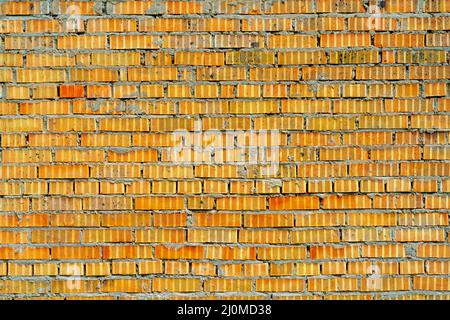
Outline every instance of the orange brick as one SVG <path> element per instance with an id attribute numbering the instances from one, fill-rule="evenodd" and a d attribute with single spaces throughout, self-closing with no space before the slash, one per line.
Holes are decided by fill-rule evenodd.
<path id="1" fill-rule="evenodd" d="M 61 98 L 79 98 L 84 96 L 84 86 L 78 85 L 63 85 L 59 86 L 59 94 Z"/>

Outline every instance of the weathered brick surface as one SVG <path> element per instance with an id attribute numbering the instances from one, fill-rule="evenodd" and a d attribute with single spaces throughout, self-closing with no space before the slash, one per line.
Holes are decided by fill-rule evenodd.
<path id="1" fill-rule="evenodd" d="M 335 0 L 55 1 L 0 1 L 0 298 L 181 298 L 336 299 L 450 299 L 450 255 L 449 232 L 450 186 L 450 53 L 450 4 L 448 0 Z"/>

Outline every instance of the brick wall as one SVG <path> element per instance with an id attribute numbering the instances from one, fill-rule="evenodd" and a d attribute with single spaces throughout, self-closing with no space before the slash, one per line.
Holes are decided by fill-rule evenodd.
<path id="1" fill-rule="evenodd" d="M 449 89 L 450 3 L 446 0 L 293 0 L 123 1 L 0 1 L 0 298 L 184 298 L 341 299 L 450 298 L 449 210 L 450 206 L 450 110 Z"/>

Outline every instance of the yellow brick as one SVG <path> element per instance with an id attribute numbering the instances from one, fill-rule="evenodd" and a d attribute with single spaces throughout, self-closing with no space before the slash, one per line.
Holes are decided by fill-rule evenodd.
<path id="1" fill-rule="evenodd" d="M 226 52 L 226 64 L 259 64 L 263 65 L 268 64 L 274 64 L 275 60 L 275 54 L 271 52 L 255 51 L 247 52 Z"/>
<path id="2" fill-rule="evenodd" d="M 58 267 L 56 263 L 37 263 L 33 264 L 33 275 L 38 276 L 54 276 L 58 274 Z"/>
<path id="3" fill-rule="evenodd" d="M 343 262 L 325 262 L 323 263 L 322 264 L 322 274 L 327 274 L 331 275 L 344 274 L 346 273 L 346 264 Z"/>
<path id="4" fill-rule="evenodd" d="M 135 274 L 136 274 L 136 263 L 132 262 L 122 261 L 113 261 L 112 264 L 112 274 L 124 275 Z"/>
<path id="5" fill-rule="evenodd" d="M 87 81 L 98 81 L 105 82 L 118 81 L 118 75 L 117 71 L 113 70 L 105 69 L 71 69 L 69 72 L 69 79 L 76 82 Z"/>
<path id="6" fill-rule="evenodd" d="M 426 84 L 425 85 L 425 96 L 429 97 L 430 96 L 446 96 L 447 86 L 445 83 L 428 83 Z"/>
<path id="7" fill-rule="evenodd" d="M 342 66 L 321 66 L 317 67 L 302 67 L 302 79 L 305 80 L 351 80 L 353 76 L 352 75 L 352 67 Z"/>
<path id="8" fill-rule="evenodd" d="M 170 18 L 160 18 L 156 19 L 154 18 L 146 19 L 148 18 L 139 20 L 139 31 L 150 32 L 168 32 L 172 31 L 177 32 L 188 31 L 188 19 Z M 202 30 L 197 30 L 200 31 Z"/>
<path id="9" fill-rule="evenodd" d="M 324 34 L 320 36 L 320 42 L 322 47 L 365 47 L 370 46 L 371 41 L 370 34 L 357 33 L 351 34 L 339 34 L 333 33 L 335 34 Z"/>
<path id="10" fill-rule="evenodd" d="M 168 68 L 132 68 L 128 70 L 128 81 L 149 81 L 170 80 L 177 80 L 177 68 L 172 68 L 166 67 Z"/>
<path id="11" fill-rule="evenodd" d="M 167 274 L 188 274 L 189 272 L 189 264 L 188 262 L 168 261 L 165 264 L 165 268 L 164 273 Z"/>
<path id="12" fill-rule="evenodd" d="M 343 2 L 338 1 L 340 0 L 323 0 L 325 1 L 320 1 L 320 2 L 317 7 L 317 12 L 341 12 L 345 13 L 356 12 L 364 12 L 365 10 L 362 2 L 358 0 L 350 0 Z"/>
<path id="13" fill-rule="evenodd" d="M 361 286 L 361 291 L 383 291 L 390 290 L 395 291 L 410 290 L 410 277 L 399 277 L 397 278 L 379 278 L 378 282 L 374 284 L 372 279 L 368 278 L 362 279 Z"/>
<path id="14" fill-rule="evenodd" d="M 298 68 L 287 68 L 284 67 L 280 68 L 266 68 L 250 69 L 250 80 L 257 81 L 277 81 L 290 80 L 297 81 L 299 78 L 299 72 Z"/>
<path id="15" fill-rule="evenodd" d="M 298 292 L 303 291 L 305 287 L 305 283 L 303 279 L 256 279 L 256 290 L 264 292 Z"/>
<path id="16" fill-rule="evenodd" d="M 264 37 L 259 35 L 247 34 L 219 34 L 214 37 L 214 46 L 217 48 L 264 48 Z"/>
<path id="17" fill-rule="evenodd" d="M 356 67 L 356 79 L 360 80 L 399 80 L 405 78 L 405 68 L 402 66 L 394 66 L 390 67 Z"/>
<path id="18" fill-rule="evenodd" d="M 53 98 L 57 96 L 57 86 L 55 85 L 45 85 L 41 86 L 35 87 L 32 89 L 33 98 L 38 99 L 40 99 Z"/>
<path id="19" fill-rule="evenodd" d="M 186 49 L 195 48 L 211 48 L 213 43 L 213 38 L 209 35 L 162 35 L 162 48 L 182 48 Z M 160 45 L 158 42 L 158 46 Z"/>
<path id="20" fill-rule="evenodd" d="M 89 19 L 87 22 L 87 32 L 91 33 L 104 32 L 132 32 L 137 31 L 136 21 L 129 19 Z"/>
<path id="21" fill-rule="evenodd" d="M 30 32 L 33 33 L 37 33 L 64 32 L 64 25 L 60 24 L 57 20 L 37 20 L 33 19 L 31 20 L 27 20 L 25 29 Z M 83 31 L 83 27 L 80 23 L 78 29 L 79 31 Z"/>
<path id="22" fill-rule="evenodd" d="M 374 45 L 377 47 L 425 47 L 425 36 L 420 34 L 405 34 L 397 33 L 395 34 L 378 34 L 374 36 Z"/>
<path id="23" fill-rule="evenodd" d="M 224 292 L 235 291 L 242 292 L 251 291 L 251 284 L 252 284 L 251 280 L 231 279 L 214 279 L 210 280 L 207 280 L 204 285 L 205 285 L 205 291 L 210 292 Z"/>
<path id="24" fill-rule="evenodd" d="M 19 109 L 20 113 L 23 114 L 68 114 L 70 113 L 70 103 L 66 101 L 45 101 L 41 102 L 25 102 L 20 104 Z"/>
<path id="25" fill-rule="evenodd" d="M 86 276 L 105 276 L 110 275 L 110 263 L 106 262 L 95 263 L 93 262 L 91 263 L 87 263 L 85 264 L 86 272 Z"/>
<path id="26" fill-rule="evenodd" d="M 316 118 L 310 118 L 307 123 L 307 129 L 312 130 L 350 130 L 355 128 L 355 118 L 343 117 L 324 117 L 320 118 L 318 117 Z"/>
<path id="27" fill-rule="evenodd" d="M 355 51 L 331 51 L 329 55 L 329 64 L 360 64 L 375 63 L 379 62 L 379 55 L 377 51 L 373 50 L 359 50 Z"/>
<path id="28" fill-rule="evenodd" d="M 213 263 L 203 262 L 205 263 L 199 262 L 193 262 L 192 265 L 192 273 L 196 275 L 207 275 L 211 276 L 216 275 L 216 268 L 214 264 Z"/>
<path id="29" fill-rule="evenodd" d="M 399 115 L 400 116 L 363 116 L 359 117 L 360 123 L 360 128 L 386 129 L 393 128 L 408 128 L 408 117 Z"/>
<path id="30" fill-rule="evenodd" d="M 154 278 L 152 285 L 152 290 L 156 292 L 165 292 L 169 291 L 180 292 L 191 292 L 200 291 L 200 279 L 180 278 Z"/>
<path id="31" fill-rule="evenodd" d="M 107 292 L 118 292 L 122 293 L 125 292 L 129 293 L 148 292 L 151 287 L 151 281 L 146 279 L 113 279 L 104 281 L 100 291 Z"/>
<path id="32" fill-rule="evenodd" d="M 156 49 L 160 47 L 160 38 L 156 36 L 140 35 L 111 35 L 110 38 L 111 45 L 111 49 Z"/>
<path id="33" fill-rule="evenodd" d="M 90 36 L 78 35 L 76 36 L 63 36 L 58 38 L 58 49 L 105 49 L 107 42 L 107 36 Z"/>
<path id="34" fill-rule="evenodd" d="M 55 41 L 53 37 L 43 36 L 28 37 L 22 36 L 6 36 L 4 41 L 4 45 L 5 49 L 10 50 L 22 50 L 47 49 L 51 49 L 55 47 Z"/>
<path id="35" fill-rule="evenodd" d="M 136 52 L 110 52 L 106 53 L 91 53 L 92 61 L 92 65 L 99 66 L 125 66 L 129 65 L 131 66 L 136 65 L 140 65 L 140 53 Z"/>
<path id="36" fill-rule="evenodd" d="M 48 286 L 49 288 L 48 282 L 44 281 L 17 280 L 3 280 L 0 282 L 2 286 L 1 293 L 6 294 L 27 294 L 48 293 Z"/>
<path id="37" fill-rule="evenodd" d="M 244 275 L 247 276 L 253 277 L 257 275 L 260 276 L 268 276 L 269 272 L 269 265 L 266 263 L 256 263 L 252 264 L 245 264 L 244 267 Z"/>
<path id="38" fill-rule="evenodd" d="M 23 59 L 21 54 L 7 53 L 1 53 L 0 56 L 0 66 L 23 66 Z"/>
<path id="39" fill-rule="evenodd" d="M 184 65 L 200 65 L 217 66 L 224 65 L 224 53 L 192 52 L 175 52 L 174 62 L 175 64 Z"/>
<path id="40" fill-rule="evenodd" d="M 12 100 L 21 99 L 30 99 L 30 91 L 28 87 L 7 86 L 6 88 L 7 90 L 6 95 L 6 99 L 14 99 Z"/>
<path id="41" fill-rule="evenodd" d="M 0 119 L 0 132 L 14 132 L 35 131 L 42 131 L 43 127 L 42 120 L 38 119 L 30 118 L 17 118 L 13 119 Z"/>
<path id="42" fill-rule="evenodd" d="M 326 291 L 352 291 L 356 290 L 357 285 L 358 281 L 356 278 L 333 278 L 331 279 L 310 279 L 308 283 L 308 287 L 309 291 L 319 291 L 317 292 Z"/>
<path id="43" fill-rule="evenodd" d="M 198 32 L 201 31 L 211 32 L 224 31 L 240 31 L 240 21 L 239 19 L 217 18 L 213 18 L 203 17 L 201 18 L 195 18 L 189 19 L 190 23 L 189 28 L 190 31 Z M 187 24 L 187 20 L 181 19 L 180 20 Z"/>
<path id="44" fill-rule="evenodd" d="M 224 264 L 219 267 L 219 274 L 221 274 L 226 277 L 237 277 L 242 275 L 243 271 L 243 266 L 239 264 Z"/>
<path id="45" fill-rule="evenodd" d="M 46 70 L 26 69 L 22 69 L 17 71 L 17 82 L 29 83 L 31 82 L 35 83 L 44 82 L 64 82 L 66 79 L 65 72 L 62 70 Z M 0 73 L 0 79 L 2 77 Z"/>
<path id="46" fill-rule="evenodd" d="M 268 48 L 317 48 L 317 40 L 316 36 L 310 35 L 273 35 L 269 37 Z"/>
<path id="47" fill-rule="evenodd" d="M 32 265 L 30 264 L 9 263 L 8 263 L 8 275 L 11 276 L 32 276 Z"/>
<path id="48" fill-rule="evenodd" d="M 84 132 L 89 131 L 94 131 L 96 127 L 95 119 L 91 118 L 53 118 L 49 120 L 48 125 L 49 131 L 59 132 L 76 131 L 80 131 Z"/>
<path id="49" fill-rule="evenodd" d="M 163 266 L 161 261 L 142 261 L 138 263 L 139 274 L 144 274 L 142 275 L 151 274 L 156 274 L 163 273 Z"/>

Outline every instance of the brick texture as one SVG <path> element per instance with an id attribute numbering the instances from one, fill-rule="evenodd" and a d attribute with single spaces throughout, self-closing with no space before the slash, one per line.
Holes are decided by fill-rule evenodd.
<path id="1" fill-rule="evenodd" d="M 450 4 L 448 0 L 342 0 L 46 1 L 4 1 L 0 1 L 0 298 L 108 299 L 187 298 L 322 299 L 450 299 L 450 252 L 449 235 L 450 183 Z"/>

